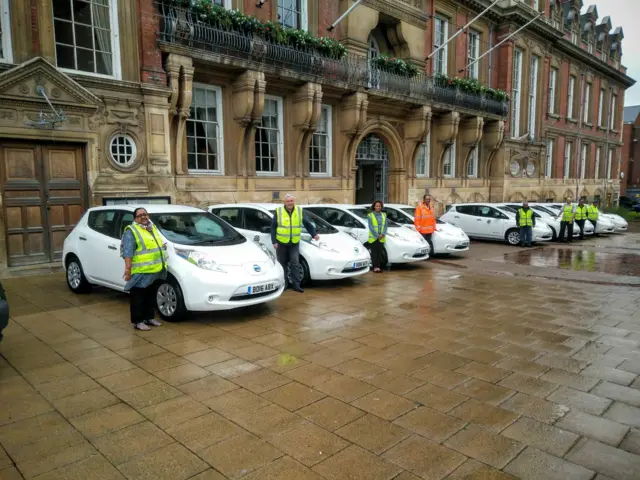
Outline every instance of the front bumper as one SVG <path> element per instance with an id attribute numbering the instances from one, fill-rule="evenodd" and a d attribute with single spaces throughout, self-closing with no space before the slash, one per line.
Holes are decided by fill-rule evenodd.
<path id="1" fill-rule="evenodd" d="M 312 261 L 306 260 L 309 266 L 310 274 L 312 280 L 327 280 L 347 278 L 358 276 L 368 273 L 370 269 L 371 256 L 362 256 L 357 258 L 345 260 L 346 259 L 316 260 Z"/>
<path id="2" fill-rule="evenodd" d="M 412 263 L 422 261 L 429 258 L 429 245 L 409 244 L 402 242 L 398 244 L 392 246 L 386 245 L 385 246 L 389 263 L 393 264 Z"/>
<path id="3" fill-rule="evenodd" d="M 434 245 L 435 253 L 440 253 L 441 251 L 444 253 L 464 252 L 469 250 L 470 242 L 468 238 L 437 233 L 437 237 L 435 234 L 432 238 Z"/>
<path id="4" fill-rule="evenodd" d="M 271 270 L 263 275 L 256 275 L 242 274 L 242 268 L 235 268 L 227 273 L 204 271 L 193 272 L 180 276 L 176 275 L 182 289 L 186 308 L 190 311 L 212 311 L 227 310 L 259 304 L 275 300 L 283 293 L 285 287 L 284 274 L 281 265 L 277 264 Z M 273 290 L 256 294 L 248 294 L 250 286 L 270 284 L 274 286 Z"/>
<path id="5" fill-rule="evenodd" d="M 551 231 L 547 232 L 534 232 L 536 231 L 532 232 L 532 241 L 535 242 L 542 242 L 551 241 L 553 237 L 553 236 Z"/>

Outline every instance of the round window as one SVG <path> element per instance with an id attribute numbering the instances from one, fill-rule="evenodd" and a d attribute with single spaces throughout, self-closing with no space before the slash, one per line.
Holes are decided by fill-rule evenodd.
<path id="1" fill-rule="evenodd" d="M 510 164 L 510 172 L 513 177 L 514 175 L 514 177 L 519 175 L 521 170 L 519 162 L 518 162 L 514 160 Z"/>
<path id="2" fill-rule="evenodd" d="M 137 155 L 137 148 L 135 142 L 131 136 L 118 134 L 118 135 L 113 136 L 110 142 L 109 148 L 111 159 L 118 167 L 130 167 L 135 162 Z"/>

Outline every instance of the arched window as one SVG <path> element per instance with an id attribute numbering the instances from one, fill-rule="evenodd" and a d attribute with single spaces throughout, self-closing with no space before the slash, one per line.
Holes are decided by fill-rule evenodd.
<path id="1" fill-rule="evenodd" d="M 379 56 L 380 54 L 380 48 L 378 43 L 375 38 L 371 35 L 369 35 L 368 42 L 368 47 L 369 59 L 371 60 Z"/>

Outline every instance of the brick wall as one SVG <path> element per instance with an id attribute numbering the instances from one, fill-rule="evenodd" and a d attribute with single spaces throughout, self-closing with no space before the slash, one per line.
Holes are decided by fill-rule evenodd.
<path id="1" fill-rule="evenodd" d="M 145 83 L 166 84 L 166 75 L 163 69 L 162 62 L 162 56 L 157 44 L 157 34 L 159 27 L 159 18 L 155 7 L 152 0 L 138 0 L 138 11 L 140 22 L 140 49 L 141 81 Z"/>

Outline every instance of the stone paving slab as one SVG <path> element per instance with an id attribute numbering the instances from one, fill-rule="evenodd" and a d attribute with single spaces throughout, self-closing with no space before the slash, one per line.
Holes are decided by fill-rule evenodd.
<path id="1" fill-rule="evenodd" d="M 13 314 L 0 349 L 0 478 L 79 479 L 246 479 L 255 480 L 384 479 L 393 480 L 481 478 L 504 479 L 639 479 L 640 473 L 640 300 L 635 287 L 583 284 L 577 296 L 575 283 L 513 277 L 428 263 L 344 282 L 316 285 L 301 295 L 287 292 L 273 304 L 243 311 L 191 316 L 185 321 L 141 332 L 129 329 L 127 296 L 100 288 L 80 297 L 69 292 L 60 273 L 3 280 Z"/>

